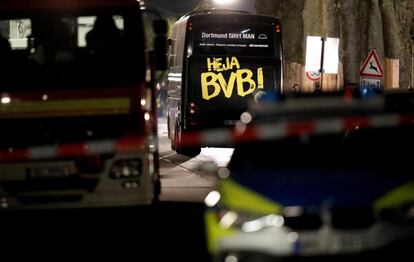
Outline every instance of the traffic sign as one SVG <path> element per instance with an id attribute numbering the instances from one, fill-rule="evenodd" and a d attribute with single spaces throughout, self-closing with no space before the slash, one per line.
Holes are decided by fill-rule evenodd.
<path id="1" fill-rule="evenodd" d="M 305 68 L 306 72 L 315 71 L 321 71 L 321 59 L 323 54 L 323 66 L 322 70 L 327 74 L 338 74 L 339 56 L 339 48 L 340 38 L 329 38 L 318 36 L 307 36 L 306 53 L 306 59 Z M 324 43 L 324 49 L 323 46 L 323 41 Z"/>
<path id="2" fill-rule="evenodd" d="M 360 77 L 367 77 L 382 78 L 383 76 L 383 68 L 379 58 L 374 48 L 369 54 L 364 62 L 364 63 L 359 73 Z"/>
<path id="3" fill-rule="evenodd" d="M 367 78 L 361 77 L 361 82 L 360 84 L 361 88 L 379 89 L 381 89 L 381 79 L 377 78 Z"/>
<path id="4" fill-rule="evenodd" d="M 321 78 L 321 73 L 319 72 L 314 72 L 308 71 L 310 72 L 306 72 L 306 75 L 309 80 L 314 81 L 319 81 Z"/>

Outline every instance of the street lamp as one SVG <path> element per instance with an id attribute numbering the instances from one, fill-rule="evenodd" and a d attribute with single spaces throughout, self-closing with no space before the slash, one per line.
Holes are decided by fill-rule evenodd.
<path id="1" fill-rule="evenodd" d="M 213 0 L 214 3 L 220 5 L 225 5 L 230 4 L 234 2 L 236 2 L 236 0 Z"/>

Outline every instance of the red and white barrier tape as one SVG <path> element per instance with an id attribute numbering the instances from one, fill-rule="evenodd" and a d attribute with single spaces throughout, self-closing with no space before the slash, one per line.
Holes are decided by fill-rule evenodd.
<path id="1" fill-rule="evenodd" d="M 409 124 L 414 124 L 414 114 L 381 114 L 373 116 L 357 116 L 325 119 L 310 121 L 285 121 L 247 126 L 231 129 L 218 129 L 196 132 L 186 133 L 182 134 L 181 143 L 182 147 L 193 147 L 206 145 L 211 146 L 223 146 L 252 141 L 260 141 L 273 140 L 294 137 L 309 135 L 323 135 L 340 133 L 352 129 L 383 128 Z"/>
<path id="2" fill-rule="evenodd" d="M 414 124 L 414 114 L 382 114 L 373 116 L 357 116 L 338 118 L 333 118 L 310 121 L 285 121 L 247 126 L 231 129 L 216 129 L 187 133 L 182 134 L 181 143 L 182 147 L 213 146 L 230 146 L 239 143 L 257 141 L 275 140 L 279 139 L 310 135 L 322 135 L 340 133 L 352 129 L 383 128 L 409 124 Z M 6 162 L 64 158 L 79 158 L 101 154 L 128 153 L 143 149 L 145 145 L 145 141 L 144 137 L 127 137 L 116 140 L 105 140 L 82 143 L 67 144 L 52 146 L 47 146 L 33 147 L 21 149 L 11 149 L 8 151 L 0 152 L 0 162 Z"/>
<path id="3" fill-rule="evenodd" d="M 95 155 L 102 154 L 125 153 L 135 152 L 136 151 L 144 148 L 145 142 L 144 138 L 140 137 L 127 137 L 116 140 L 108 140 L 94 141 L 83 143 L 64 144 L 60 145 L 32 147 L 28 148 L 14 149 L 9 149 L 9 151 L 0 152 L 0 162 L 26 161 L 31 160 L 51 159 L 58 158 L 78 158 Z"/>

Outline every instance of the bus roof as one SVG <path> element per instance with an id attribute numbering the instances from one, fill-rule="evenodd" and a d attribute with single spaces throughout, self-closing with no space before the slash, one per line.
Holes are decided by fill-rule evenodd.
<path id="1" fill-rule="evenodd" d="M 264 15 L 254 14 L 244 11 L 235 10 L 221 9 L 206 9 L 204 10 L 199 10 L 193 11 L 183 16 L 181 19 L 191 18 L 192 21 L 197 20 L 208 20 L 208 22 L 214 23 L 215 20 L 211 20 L 211 16 L 215 16 L 215 18 L 219 17 L 225 20 L 237 18 L 238 19 L 252 19 L 252 18 L 256 21 L 276 21 L 280 20 L 277 17 Z M 220 20 L 216 22 L 221 22 Z"/>
<path id="2" fill-rule="evenodd" d="M 121 7 L 135 7 L 139 4 L 137 0 L 0 0 L 0 15 L 4 15 L 16 13 L 46 12 L 55 11 L 67 11 L 84 10 L 98 8 Z"/>
<path id="3" fill-rule="evenodd" d="M 238 13 L 243 14 L 250 14 L 249 12 L 240 10 L 224 9 L 210 8 L 208 9 L 204 9 L 194 10 L 184 15 L 184 17 L 186 16 L 190 16 L 200 14 L 234 14 Z"/>

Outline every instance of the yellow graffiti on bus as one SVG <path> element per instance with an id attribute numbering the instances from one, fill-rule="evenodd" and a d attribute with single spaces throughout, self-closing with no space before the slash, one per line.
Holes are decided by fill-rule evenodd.
<path id="1" fill-rule="evenodd" d="M 226 98 L 230 98 L 233 94 L 235 86 L 237 87 L 237 93 L 240 97 L 244 97 L 254 92 L 256 88 L 260 89 L 264 89 L 263 78 L 263 68 L 256 69 L 257 73 L 257 79 L 254 79 L 253 69 L 241 69 L 239 61 L 236 57 L 228 57 L 224 59 L 220 58 L 207 58 L 207 64 L 208 72 L 202 73 L 201 78 L 202 96 L 204 100 L 209 100 L 220 95 L 222 90 Z M 226 80 L 222 72 L 231 70 L 236 70 L 231 73 L 229 79 Z"/>

